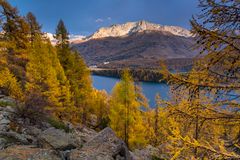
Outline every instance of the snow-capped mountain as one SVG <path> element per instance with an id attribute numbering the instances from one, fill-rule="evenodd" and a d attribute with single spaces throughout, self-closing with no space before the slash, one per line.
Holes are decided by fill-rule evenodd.
<path id="1" fill-rule="evenodd" d="M 72 34 L 70 35 L 69 36 L 69 42 L 72 43 L 76 41 L 81 41 L 87 36 L 80 35 L 76 35 Z"/>
<path id="2" fill-rule="evenodd" d="M 159 60 L 164 59 L 171 60 L 172 66 L 182 65 L 180 66 L 188 65 L 186 59 L 191 59 L 196 55 L 196 51 L 193 51 L 192 48 L 195 42 L 194 37 L 189 30 L 180 27 L 174 26 L 166 26 L 155 24 L 149 22 L 143 21 L 137 22 L 128 22 L 124 24 L 119 24 L 108 27 L 101 28 L 96 32 L 90 36 L 83 39 L 79 41 L 75 41 L 72 43 L 72 47 L 77 50 L 83 57 L 86 61 L 89 66 L 106 67 L 118 68 L 121 67 L 130 67 L 151 68 L 159 66 Z M 181 59 L 178 61 L 174 60 L 176 59 Z"/>
<path id="3" fill-rule="evenodd" d="M 86 40 L 103 38 L 110 37 L 119 37 L 128 36 L 135 33 L 146 32 L 146 31 L 163 32 L 169 33 L 177 36 L 188 37 L 192 37 L 192 35 L 190 31 L 186 29 L 176 26 L 166 26 L 152 23 L 145 21 L 139 21 L 137 22 L 128 22 L 124 24 L 119 24 L 113 25 L 109 27 L 105 27 L 101 28 L 96 32 L 87 38 L 86 39 Z"/>
<path id="4" fill-rule="evenodd" d="M 70 34 L 69 37 L 69 42 L 71 43 L 81 41 L 85 38 L 85 36 L 79 35 Z M 48 39 L 49 37 L 49 39 L 54 46 L 56 43 L 56 39 L 54 38 L 54 34 L 50 33 L 45 33 L 45 35 Z"/>

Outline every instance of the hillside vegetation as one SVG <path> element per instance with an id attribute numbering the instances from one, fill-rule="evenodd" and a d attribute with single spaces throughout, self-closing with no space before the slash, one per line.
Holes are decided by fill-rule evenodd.
<path id="1" fill-rule="evenodd" d="M 66 127 L 65 123 L 67 122 L 74 126 L 81 125 L 98 131 L 110 126 L 118 137 L 122 139 L 124 142 L 115 137 L 114 133 L 108 128 L 98 134 L 97 138 L 90 139 L 85 146 L 77 145 L 80 149 L 72 152 L 70 157 L 81 157 L 83 152 L 90 158 L 101 151 L 105 153 L 112 152 L 104 158 L 115 159 L 125 153 L 125 159 L 133 159 L 125 147 L 140 153 L 147 148 L 154 148 L 155 152 L 149 159 L 240 159 L 240 119 L 239 110 L 240 76 L 239 72 L 240 64 L 240 36 L 239 32 L 240 22 L 240 2 L 236 0 L 200 0 L 201 14 L 191 19 L 192 31 L 196 38 L 196 42 L 202 58 L 193 63 L 192 70 L 186 73 L 171 73 L 163 62 L 159 71 L 171 88 L 169 101 L 162 100 L 160 96 L 156 94 L 156 107 L 149 107 L 148 101 L 142 93 L 141 88 L 135 84 L 129 69 L 124 69 L 121 73 L 121 81 L 116 84 L 110 96 L 104 91 L 95 90 L 92 86 L 90 72 L 80 54 L 71 50 L 68 32 L 62 20 L 57 24 L 55 36 L 57 40 L 56 46 L 52 45 L 42 32 L 41 27 L 33 14 L 29 13 L 25 16 L 20 16 L 17 9 L 13 7 L 5 0 L 0 0 L 1 26 L 2 31 L 0 37 L 0 93 L 12 99 L 11 104 L 6 101 L 0 102 L 0 106 L 6 108 L 1 110 L 10 112 L 9 106 L 14 107 L 18 120 L 11 122 L 11 128 L 18 132 L 25 133 L 15 125 L 23 124 L 22 129 L 27 124 L 35 125 L 42 129 L 47 128 L 43 133 L 47 135 L 54 135 L 59 132 L 41 125 L 45 122 L 63 130 L 58 135 L 64 136 L 67 132 L 71 132 L 70 127 Z M 96 150 L 98 144 L 105 144 L 109 142 L 111 144 Z M 51 136 L 51 143 L 57 141 L 55 136 Z M 4 138 L 5 132 L 0 132 L 0 138 Z M 26 139 L 17 138 L 24 144 Z M 11 150 L 10 146 L 6 146 L 5 151 Z M 113 154 L 115 147 L 117 148 L 117 154 Z M 20 118 L 24 123 L 17 122 Z"/>

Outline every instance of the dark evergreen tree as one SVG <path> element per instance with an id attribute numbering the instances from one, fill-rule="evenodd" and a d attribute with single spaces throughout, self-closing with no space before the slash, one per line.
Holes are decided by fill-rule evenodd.
<path id="1" fill-rule="evenodd" d="M 12 73 L 16 76 L 16 77 L 19 82 L 20 80 L 22 87 L 25 82 L 25 75 L 27 60 L 28 62 L 27 56 L 29 41 L 29 35 L 28 37 L 29 30 L 29 26 L 25 20 L 24 19 L 24 18 L 19 15 L 17 8 L 12 7 L 7 1 L 2 0 L 0 3 L 1 23 L 1 27 L 3 31 L 3 36 L 1 37 L 5 44 L 7 44 L 5 48 L 6 48 L 7 64 L 10 71 Z"/>
<path id="2" fill-rule="evenodd" d="M 22 17 L 20 16 L 19 15 L 17 8 L 13 7 L 6 1 L 2 0 L 0 3 L 1 8 L 0 9 L 2 20 L 2 29 L 3 29 L 6 40 L 14 42 L 17 48 L 24 48 L 24 50 L 27 46 L 28 38 L 27 36 L 29 32 L 29 27 L 28 25 Z"/>
<path id="3" fill-rule="evenodd" d="M 67 30 L 63 21 L 64 20 L 60 20 L 57 26 L 55 38 L 57 39 L 57 46 L 62 48 L 67 47 L 68 49 L 69 45 L 69 34 Z"/>
<path id="4" fill-rule="evenodd" d="M 69 43 L 69 37 L 68 32 L 62 20 L 60 20 L 57 26 L 55 38 L 57 39 L 57 44 L 56 46 L 59 60 L 64 69 L 66 75 L 70 83 L 71 87 L 71 91 L 73 95 L 72 99 L 76 108 L 77 109 L 73 112 L 72 116 L 79 121 L 86 122 L 88 109 L 87 107 L 89 102 L 87 96 L 91 95 L 92 89 L 91 82 L 90 73 L 84 61 L 79 54 L 79 53 L 71 51 L 71 49 Z"/>
<path id="5" fill-rule="evenodd" d="M 69 37 L 68 32 L 63 21 L 61 19 L 58 24 L 56 29 L 56 33 L 54 37 L 56 38 L 57 42 L 57 47 L 56 45 L 58 52 L 58 56 L 60 60 L 61 64 L 66 72 L 67 68 L 68 69 L 69 62 L 71 59 L 70 57 L 72 53 L 71 54 L 71 50 L 69 46 Z"/>
<path id="6" fill-rule="evenodd" d="M 39 35 L 43 34 L 41 32 L 41 26 L 37 21 L 35 16 L 32 12 L 28 12 L 28 13 L 25 19 L 26 19 L 27 23 L 29 24 L 30 30 L 30 39 L 32 43 L 33 41 L 33 39 L 37 36 L 35 35 Z"/>

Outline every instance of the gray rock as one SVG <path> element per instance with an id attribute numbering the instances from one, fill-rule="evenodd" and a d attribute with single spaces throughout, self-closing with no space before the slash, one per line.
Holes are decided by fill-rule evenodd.
<path id="1" fill-rule="evenodd" d="M 154 147 L 150 145 L 149 144 L 146 148 L 139 150 L 140 149 L 133 150 L 135 151 L 131 153 L 132 156 L 134 160 L 152 160 L 154 156 L 155 157 L 159 159 L 170 159 L 170 157 L 167 157 L 167 155 L 161 153 L 160 149 L 158 147 Z"/>
<path id="2" fill-rule="evenodd" d="M 10 125 L 11 119 L 13 119 L 15 111 L 13 107 L 7 106 L 5 107 L 0 107 L 0 131 L 4 131 L 5 132 L 10 130 Z"/>
<path id="3" fill-rule="evenodd" d="M 13 113 L 15 113 L 15 108 L 11 106 L 7 106 L 1 107 L 0 105 L 0 110 L 1 114 L 5 114 L 10 115 Z M 0 98 L 0 102 L 3 102 L 1 100 Z"/>
<path id="4" fill-rule="evenodd" d="M 8 131 L 10 129 L 10 125 L 9 125 L 11 121 L 10 120 L 11 113 L 7 111 L 7 108 L 1 107 L 0 110 L 0 131 Z"/>
<path id="5" fill-rule="evenodd" d="M 37 148 L 34 146 L 12 146 L 8 148 L 0 151 L 0 159 L 3 160 L 61 160 L 61 159 L 58 155 L 56 151 L 52 150 Z"/>
<path id="6" fill-rule="evenodd" d="M 62 159 L 58 154 L 56 151 L 52 150 L 40 149 L 39 152 L 35 153 L 34 155 L 29 158 L 29 160 L 62 160 Z"/>
<path id="7" fill-rule="evenodd" d="M 6 149 L 7 144 L 7 140 L 3 138 L 0 138 L 0 150 L 4 149 L 5 147 Z"/>
<path id="8" fill-rule="evenodd" d="M 5 111 L 11 113 L 15 113 L 16 111 L 14 107 L 10 106 L 6 106 L 5 109 Z"/>
<path id="9" fill-rule="evenodd" d="M 3 137 L 7 138 L 8 139 L 12 141 L 10 142 L 13 142 L 26 145 L 30 143 L 29 142 L 25 136 L 18 133 L 12 131 L 8 132 L 0 131 L 0 136 Z"/>
<path id="10" fill-rule="evenodd" d="M 78 128 L 74 129 L 73 133 L 78 141 L 82 141 L 80 142 L 85 143 L 89 141 L 98 134 L 97 133 L 95 130 L 88 128 L 84 126 L 80 127 L 76 127 Z"/>
<path id="11" fill-rule="evenodd" d="M 0 99 L 4 98 L 6 96 L 2 94 L 0 90 Z"/>
<path id="12" fill-rule="evenodd" d="M 32 135 L 33 136 L 37 136 L 41 134 L 42 132 L 42 130 L 33 126 L 28 126 L 24 128 L 26 129 L 25 130 L 26 134 Z"/>
<path id="13" fill-rule="evenodd" d="M 74 141 L 74 137 L 70 134 L 58 129 L 53 128 L 49 128 L 41 133 L 38 138 L 40 144 L 45 148 L 52 148 L 54 149 L 63 151 L 68 150 L 74 149 L 78 146 L 77 145 Z"/>
<path id="14" fill-rule="evenodd" d="M 111 128 L 107 128 L 105 129 L 99 133 L 82 147 L 81 149 L 72 151 L 70 154 L 70 159 L 73 160 L 110 160 L 119 159 L 129 160 L 131 159 L 130 154 L 124 142 L 118 138 L 116 136 L 112 130 Z"/>
<path id="15" fill-rule="evenodd" d="M 0 131 L 8 131 L 9 130 L 9 126 L 7 125 L 0 125 Z"/>
<path id="16" fill-rule="evenodd" d="M 1 119 L 0 121 L 0 125 L 8 125 L 10 122 L 10 120 L 8 119 Z"/>

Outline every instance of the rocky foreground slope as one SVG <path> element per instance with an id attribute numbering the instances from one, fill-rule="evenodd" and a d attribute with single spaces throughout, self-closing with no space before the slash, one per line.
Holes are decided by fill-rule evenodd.
<path id="1" fill-rule="evenodd" d="M 53 127 L 50 123 L 45 122 L 41 122 L 41 124 L 33 124 L 26 116 L 25 118 L 19 117 L 17 110 L 11 105 L 14 104 L 14 100 L 6 96 L 0 94 L 0 160 L 148 160 L 159 154 L 158 149 L 148 146 L 146 149 L 130 152 L 124 142 L 115 135 L 111 128 L 106 128 L 98 133 L 93 130 L 83 126 L 74 126 L 66 122 L 69 129 L 69 132 Z"/>

